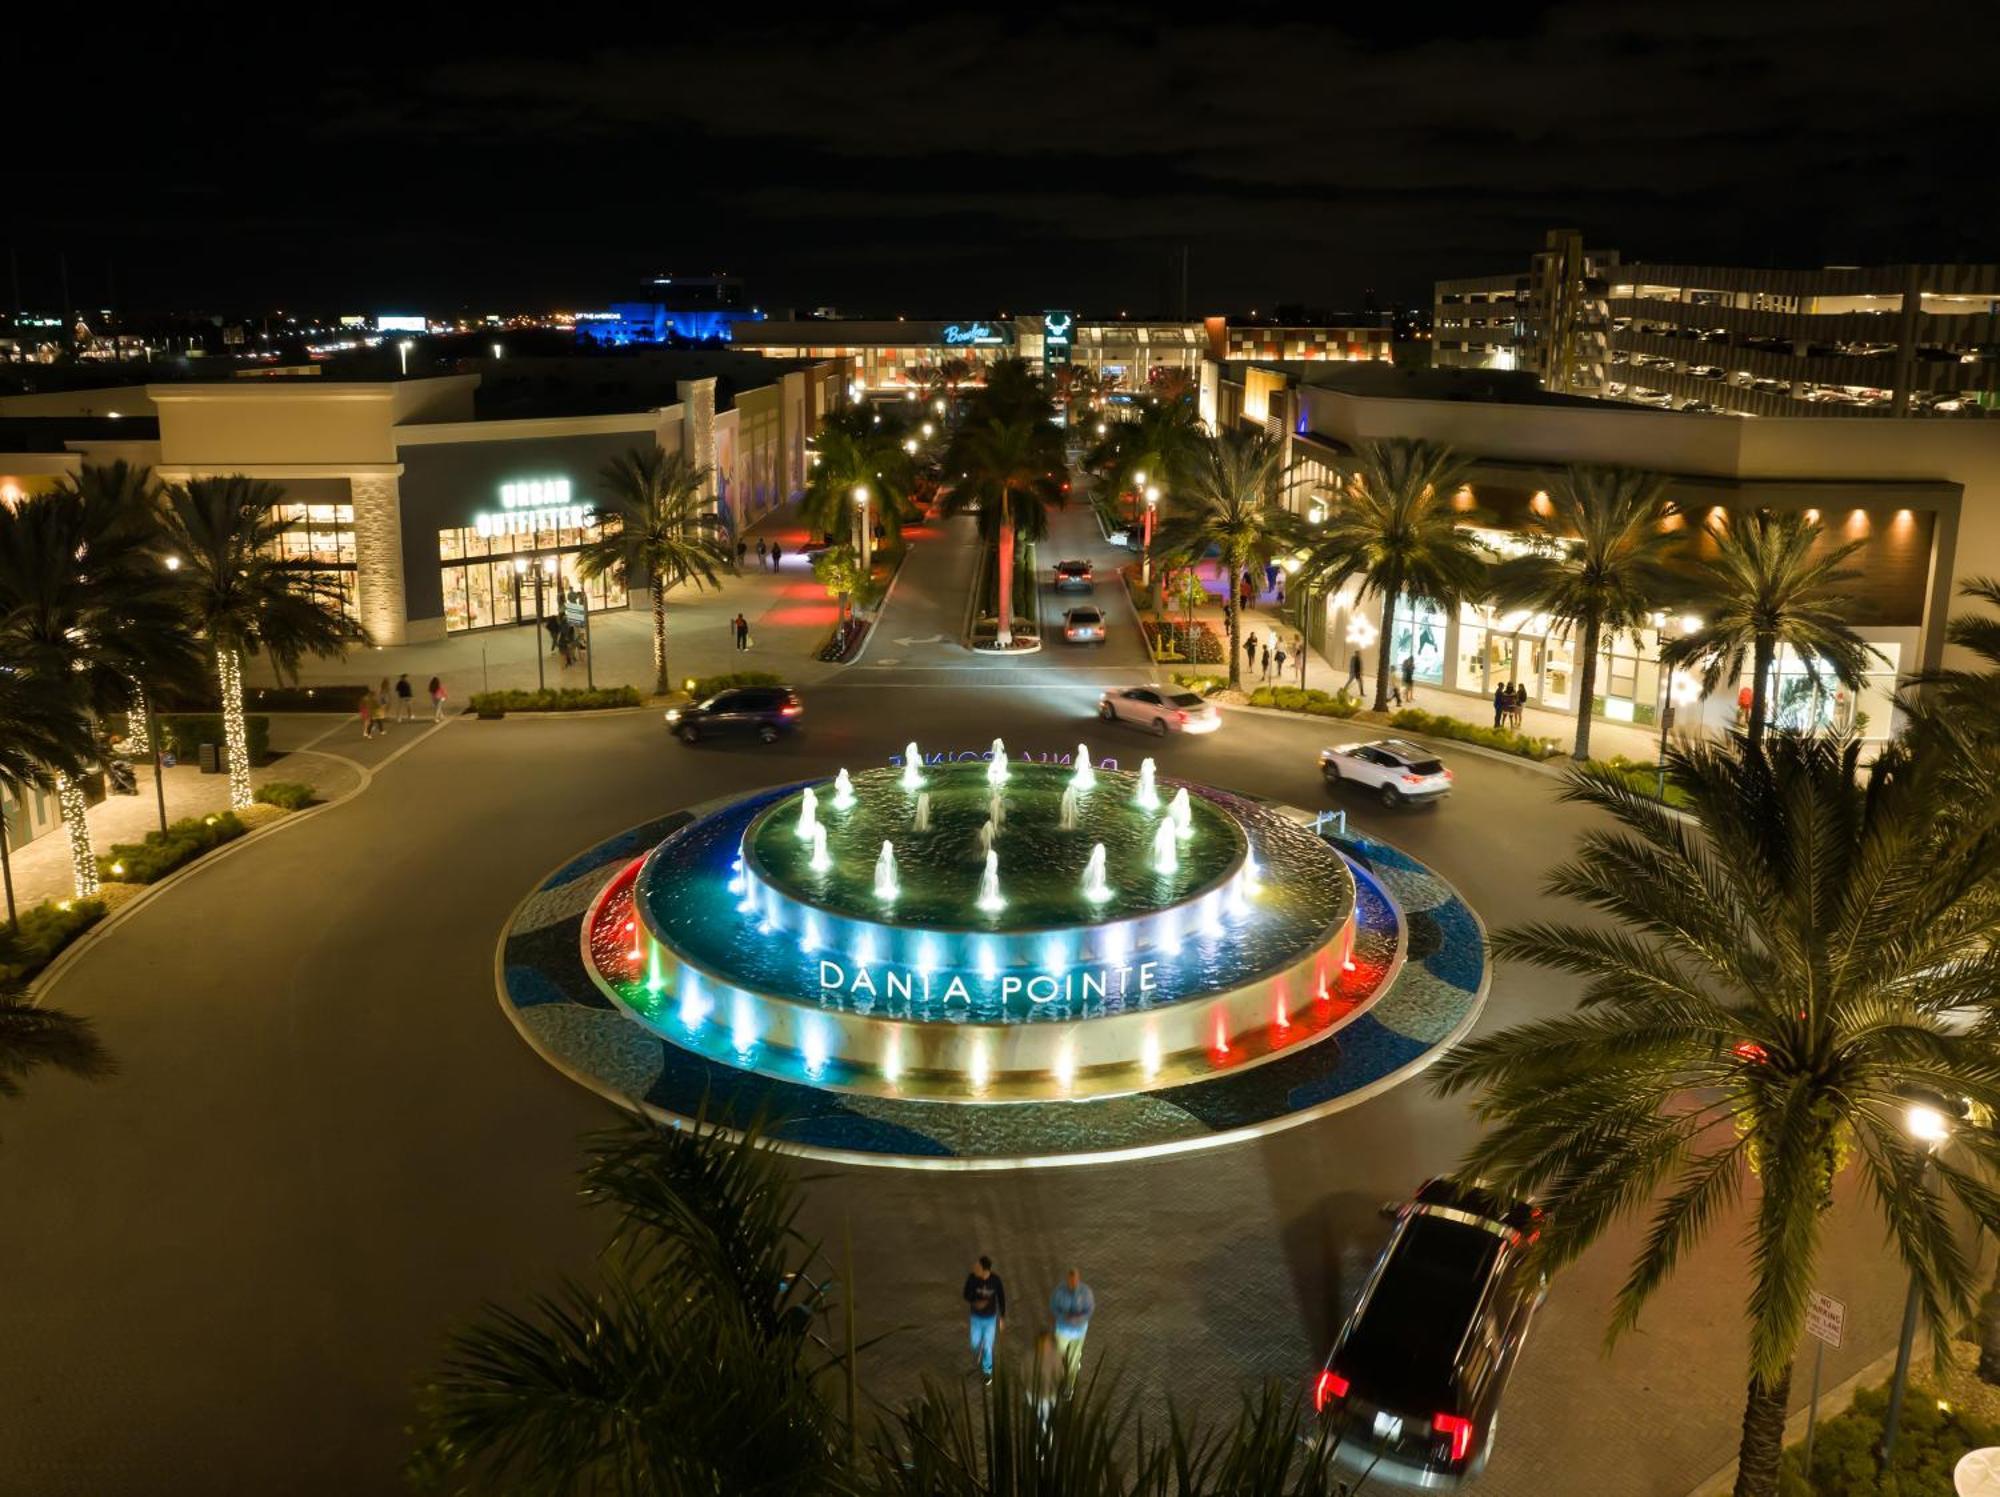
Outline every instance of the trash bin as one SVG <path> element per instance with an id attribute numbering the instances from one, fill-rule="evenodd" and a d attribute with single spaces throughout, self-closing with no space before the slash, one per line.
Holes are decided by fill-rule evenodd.
<path id="1" fill-rule="evenodd" d="M 199 769 L 202 774 L 215 774 L 223 772 L 224 768 L 220 747 L 212 743 L 202 743 L 198 749 Z"/>

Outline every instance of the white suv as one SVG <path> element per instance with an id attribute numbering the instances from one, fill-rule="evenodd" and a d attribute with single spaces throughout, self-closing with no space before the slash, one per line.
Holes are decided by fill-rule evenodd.
<path id="1" fill-rule="evenodd" d="M 1384 805 L 1393 807 L 1412 802 L 1439 800 L 1452 790 L 1453 774 L 1433 752 L 1402 740 L 1384 739 L 1322 749 L 1319 756 L 1323 775 L 1329 787 L 1345 781 L 1377 791 Z"/>

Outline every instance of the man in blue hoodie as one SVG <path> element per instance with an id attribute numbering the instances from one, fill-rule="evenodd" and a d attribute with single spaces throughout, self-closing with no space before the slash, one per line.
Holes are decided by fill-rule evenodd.
<path id="1" fill-rule="evenodd" d="M 1094 1295 L 1089 1286 L 1082 1281 L 1079 1270 L 1072 1267 L 1051 1296 L 1051 1312 L 1053 1317 L 1055 1338 L 1063 1356 L 1068 1387 L 1073 1389 L 1080 1369 L 1084 1341 L 1094 1309 Z"/>
<path id="2" fill-rule="evenodd" d="M 993 1373 L 993 1361 L 998 1330 L 1003 1327 L 1006 1307 L 1005 1289 L 1001 1277 L 993 1271 L 991 1257 L 981 1255 L 964 1284 L 963 1297 L 969 1309 L 970 1345 L 983 1377 L 990 1383 Z"/>

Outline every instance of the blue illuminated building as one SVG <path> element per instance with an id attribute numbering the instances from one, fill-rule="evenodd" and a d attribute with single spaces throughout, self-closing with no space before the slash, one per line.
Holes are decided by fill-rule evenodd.
<path id="1" fill-rule="evenodd" d="M 761 309 L 745 306 L 741 281 L 726 275 L 678 277 L 656 276 L 650 284 L 668 299 L 613 303 L 606 312 L 580 314 L 577 324 L 578 340 L 605 346 L 636 346 L 730 341 L 732 327 L 739 322 L 765 320 Z"/>

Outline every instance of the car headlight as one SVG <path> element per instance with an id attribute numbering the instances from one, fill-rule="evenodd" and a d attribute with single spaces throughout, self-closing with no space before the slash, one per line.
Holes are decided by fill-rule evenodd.
<path id="1" fill-rule="evenodd" d="M 681 709 L 668 709 L 665 713 L 665 720 L 669 723 L 676 723 L 681 720 L 682 714 Z"/>

